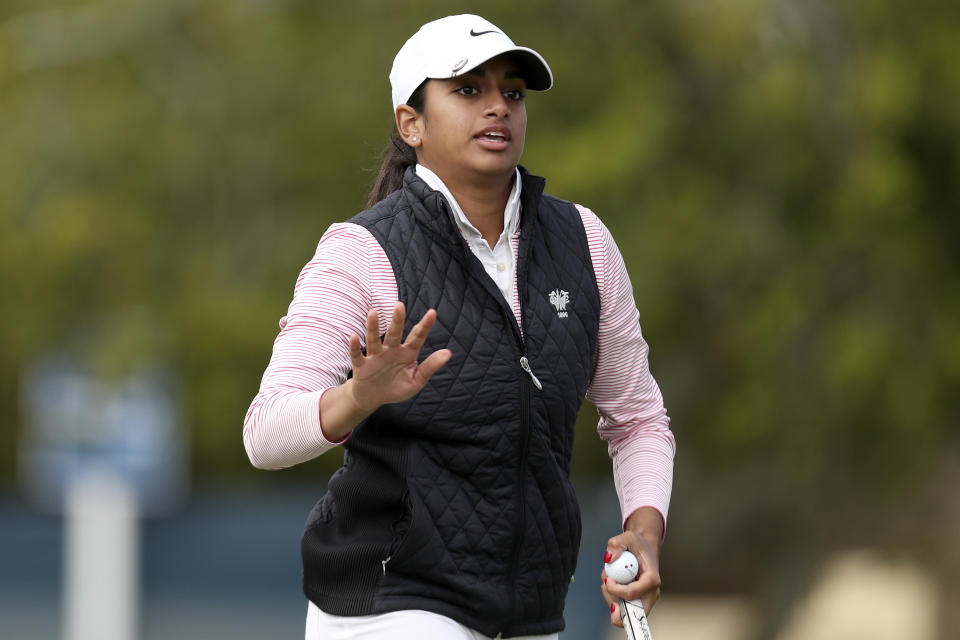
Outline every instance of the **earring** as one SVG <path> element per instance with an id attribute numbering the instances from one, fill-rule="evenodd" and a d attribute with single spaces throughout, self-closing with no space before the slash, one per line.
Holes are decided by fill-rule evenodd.
<path id="1" fill-rule="evenodd" d="M 415 143 L 418 142 L 418 138 L 417 136 L 413 136 L 411 141 Z"/>

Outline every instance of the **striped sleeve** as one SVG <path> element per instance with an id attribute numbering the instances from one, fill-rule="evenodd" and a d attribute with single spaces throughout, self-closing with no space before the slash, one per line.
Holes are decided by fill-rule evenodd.
<path id="1" fill-rule="evenodd" d="M 243 429 L 244 446 L 254 467 L 266 469 L 285 468 L 314 458 L 339 444 L 325 439 L 321 426 L 320 399 L 326 390 L 344 383 L 351 368 L 348 346 L 350 335 L 357 334 L 364 343 L 366 315 L 371 308 L 378 311 L 381 334 L 385 332 L 398 296 L 395 275 L 381 246 L 366 229 L 351 223 L 332 224 L 320 240 L 315 254 L 299 274 L 287 313 L 280 321 L 280 331 L 274 343 L 272 356 L 262 379 L 260 388 L 245 417 Z"/>
<path id="2" fill-rule="evenodd" d="M 600 293 L 601 307 L 596 363 L 587 398 L 595 404 L 600 415 L 597 432 L 607 443 L 613 466 L 614 479 L 624 522 L 637 508 L 649 506 L 659 510 L 665 524 L 672 488 L 675 441 L 659 388 L 648 367 L 648 347 L 642 335 L 631 283 L 622 257 L 610 232 L 593 212 L 578 205 L 586 233 Z"/>

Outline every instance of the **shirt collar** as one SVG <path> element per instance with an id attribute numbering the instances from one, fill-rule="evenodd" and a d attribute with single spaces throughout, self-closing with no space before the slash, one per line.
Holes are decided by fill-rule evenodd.
<path id="1" fill-rule="evenodd" d="M 471 223 L 452 194 L 440 178 L 432 170 L 420 164 L 416 164 L 415 169 L 418 176 L 429 186 L 443 195 L 449 204 L 453 219 L 463 234 L 478 237 L 482 237 L 481 233 Z M 519 224 L 521 185 L 521 176 L 518 168 L 515 168 L 515 175 L 512 188 L 504 212 L 504 229 L 503 234 L 511 235 L 516 232 Z"/>

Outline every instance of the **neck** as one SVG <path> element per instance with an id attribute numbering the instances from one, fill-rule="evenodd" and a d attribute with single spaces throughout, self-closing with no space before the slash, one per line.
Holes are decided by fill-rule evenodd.
<path id="1" fill-rule="evenodd" d="M 495 245 L 504 228 L 504 213 L 513 185 L 515 171 L 505 176 L 488 177 L 484 180 L 459 180 L 428 167 L 436 173 L 448 188 L 469 221 L 476 228 L 491 247 Z"/>

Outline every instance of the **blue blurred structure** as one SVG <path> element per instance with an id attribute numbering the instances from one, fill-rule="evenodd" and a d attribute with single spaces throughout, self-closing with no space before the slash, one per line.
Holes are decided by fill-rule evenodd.
<path id="1" fill-rule="evenodd" d="M 175 509 L 187 492 L 186 462 L 187 453 L 179 422 L 179 403 L 174 376 L 161 367 L 146 368 L 117 379 L 109 379 L 99 375 L 79 359 L 64 353 L 34 360 L 23 379 L 24 432 L 20 444 L 20 479 L 29 498 L 46 510 L 62 509 L 70 486 L 91 469 L 109 470 L 135 494 L 138 514 L 164 513 Z"/>
<path id="2" fill-rule="evenodd" d="M 323 489 L 284 489 L 272 487 L 259 490 L 208 490 L 194 493 L 184 509 L 168 517 L 142 521 L 141 638 L 145 640 L 228 638 L 232 640 L 302 637 L 307 603 L 300 589 L 299 541 L 305 517 Z M 63 549 L 62 518 L 40 514 L 30 508 L 15 494 L 0 495 L 0 618 L 3 622 L 3 636 L 24 639 L 61 637 L 61 592 Z M 567 630 L 560 635 L 566 640 L 594 640 L 606 631 L 608 614 L 597 585 L 605 541 L 619 526 L 619 509 L 611 481 L 600 486 L 578 485 L 583 514 L 584 530 L 580 561 L 567 601 Z"/>

